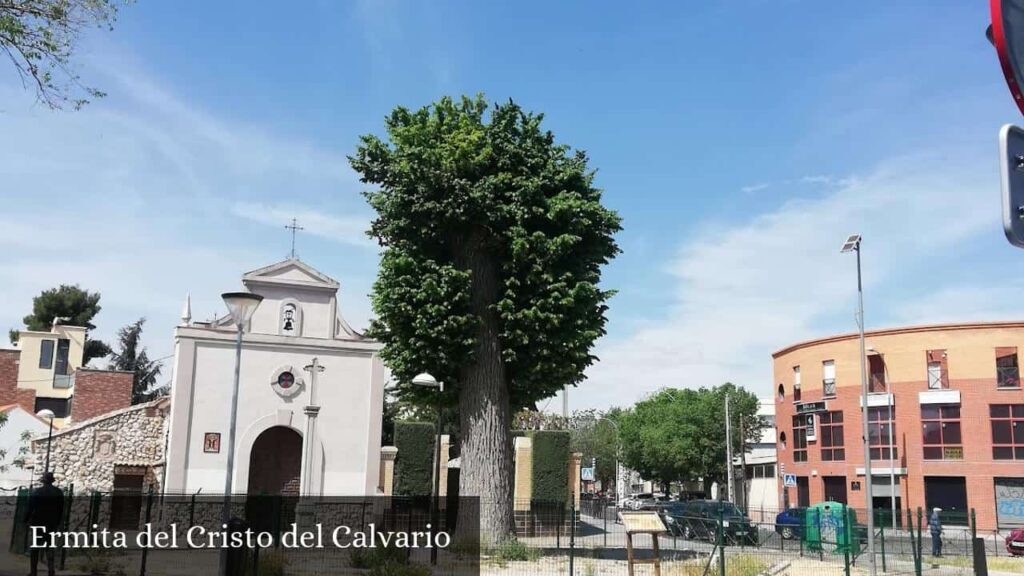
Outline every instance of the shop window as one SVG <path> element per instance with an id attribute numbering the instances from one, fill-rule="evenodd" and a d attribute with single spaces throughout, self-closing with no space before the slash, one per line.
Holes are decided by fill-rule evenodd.
<path id="1" fill-rule="evenodd" d="M 892 460 L 898 458 L 898 451 L 894 444 L 894 440 L 897 434 L 894 419 L 894 407 L 890 406 L 883 407 L 868 407 L 868 424 L 870 453 L 873 460 Z"/>
<path id="2" fill-rule="evenodd" d="M 956 404 L 936 404 L 921 406 L 921 418 L 923 434 L 923 457 L 927 460 L 963 460 L 963 447 L 960 418 L 960 406 Z"/>
<path id="3" fill-rule="evenodd" d="M 821 456 L 822 461 L 841 461 L 845 459 L 843 417 L 843 411 L 831 411 L 820 414 Z"/>
<path id="4" fill-rule="evenodd" d="M 806 422 L 803 416 L 793 416 L 792 424 L 793 444 L 793 458 L 794 462 L 805 462 L 808 460 L 807 447 L 807 433 Z"/>
<path id="5" fill-rule="evenodd" d="M 992 435 L 993 459 L 998 460 L 1024 460 L 1024 404 L 1002 404 L 998 405 L 990 405 L 990 415 Z"/>

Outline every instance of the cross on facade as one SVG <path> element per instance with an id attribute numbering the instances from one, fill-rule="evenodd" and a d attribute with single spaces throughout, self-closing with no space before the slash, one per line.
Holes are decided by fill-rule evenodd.
<path id="1" fill-rule="evenodd" d="M 304 438 L 301 472 L 301 495 L 306 496 L 313 495 L 314 489 L 313 475 L 315 454 L 314 449 L 317 443 L 317 435 L 316 424 L 320 407 L 317 403 L 317 376 L 325 371 L 324 367 L 319 363 L 318 358 L 314 357 L 309 365 L 305 366 L 304 370 L 310 373 L 309 402 L 304 411 L 307 417 L 306 428 L 306 434 Z"/>
<path id="2" fill-rule="evenodd" d="M 294 259 L 296 256 L 295 248 L 296 232 L 305 229 L 298 225 L 296 218 L 292 218 L 291 224 L 285 226 L 285 228 L 291 231 L 291 247 L 290 258 Z"/>

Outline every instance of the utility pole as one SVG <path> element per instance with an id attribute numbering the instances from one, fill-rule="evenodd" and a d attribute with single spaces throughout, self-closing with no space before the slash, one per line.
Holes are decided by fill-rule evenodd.
<path id="1" fill-rule="evenodd" d="M 727 478 L 727 499 L 731 502 L 735 502 L 734 472 L 732 448 L 731 422 L 730 409 L 730 396 L 726 393 L 725 400 L 726 436 Z"/>

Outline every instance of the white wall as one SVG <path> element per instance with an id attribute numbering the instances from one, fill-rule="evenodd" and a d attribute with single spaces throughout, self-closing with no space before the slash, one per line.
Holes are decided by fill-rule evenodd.
<path id="1" fill-rule="evenodd" d="M 30 432 L 34 438 L 41 436 L 45 437 L 48 432 L 48 425 L 20 407 L 16 406 L 7 411 L 7 421 L 0 429 L 0 450 L 6 451 L 6 456 L 2 463 L 7 466 L 7 472 L 0 472 L 0 489 L 9 490 L 22 486 L 28 486 L 33 480 L 31 471 L 15 467 L 12 462 L 17 458 L 20 447 L 28 444 L 21 441 L 22 434 L 26 431 Z M 42 469 L 42 461 L 37 468 Z"/>
<path id="2" fill-rule="evenodd" d="M 376 487 L 379 470 L 380 433 L 383 403 L 383 370 L 372 348 L 344 349 L 337 340 L 304 349 L 284 347 L 277 343 L 281 338 L 246 334 L 242 354 L 237 423 L 234 491 L 244 492 L 248 483 L 248 464 L 251 447 L 259 433 L 275 425 L 289 426 L 304 436 L 307 418 L 303 410 L 309 402 L 310 375 L 302 369 L 316 356 L 325 370 L 318 376 L 318 444 L 313 468 L 323 472 L 312 479 L 324 494 L 355 495 L 370 493 Z M 172 429 L 169 452 L 168 489 L 172 491 L 222 493 L 226 466 L 230 404 L 234 366 L 234 342 L 230 335 L 216 334 L 221 340 L 182 339 L 179 343 L 172 394 Z M 280 397 L 271 386 L 275 373 L 287 365 L 303 383 L 299 393 L 289 398 Z M 222 445 L 219 453 L 204 453 L 203 442 L 206 432 L 220 432 Z M 181 329 L 188 333 L 213 331 L 193 329 Z M 184 474 L 173 472 L 180 465 Z"/>

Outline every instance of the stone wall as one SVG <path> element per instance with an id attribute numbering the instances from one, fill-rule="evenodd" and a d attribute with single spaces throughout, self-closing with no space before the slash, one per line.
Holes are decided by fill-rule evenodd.
<path id="1" fill-rule="evenodd" d="M 148 403 L 140 404 L 105 414 L 92 419 L 74 424 L 54 433 L 51 454 L 51 470 L 55 475 L 58 485 L 65 486 L 73 483 L 77 494 L 95 490 L 105 492 L 112 491 L 115 471 L 119 469 L 143 469 L 145 489 L 150 486 L 159 491 L 164 459 L 166 420 L 171 401 L 166 397 Z M 37 472 L 41 471 L 46 456 L 47 438 L 44 436 L 33 441 L 32 446 Z"/>

